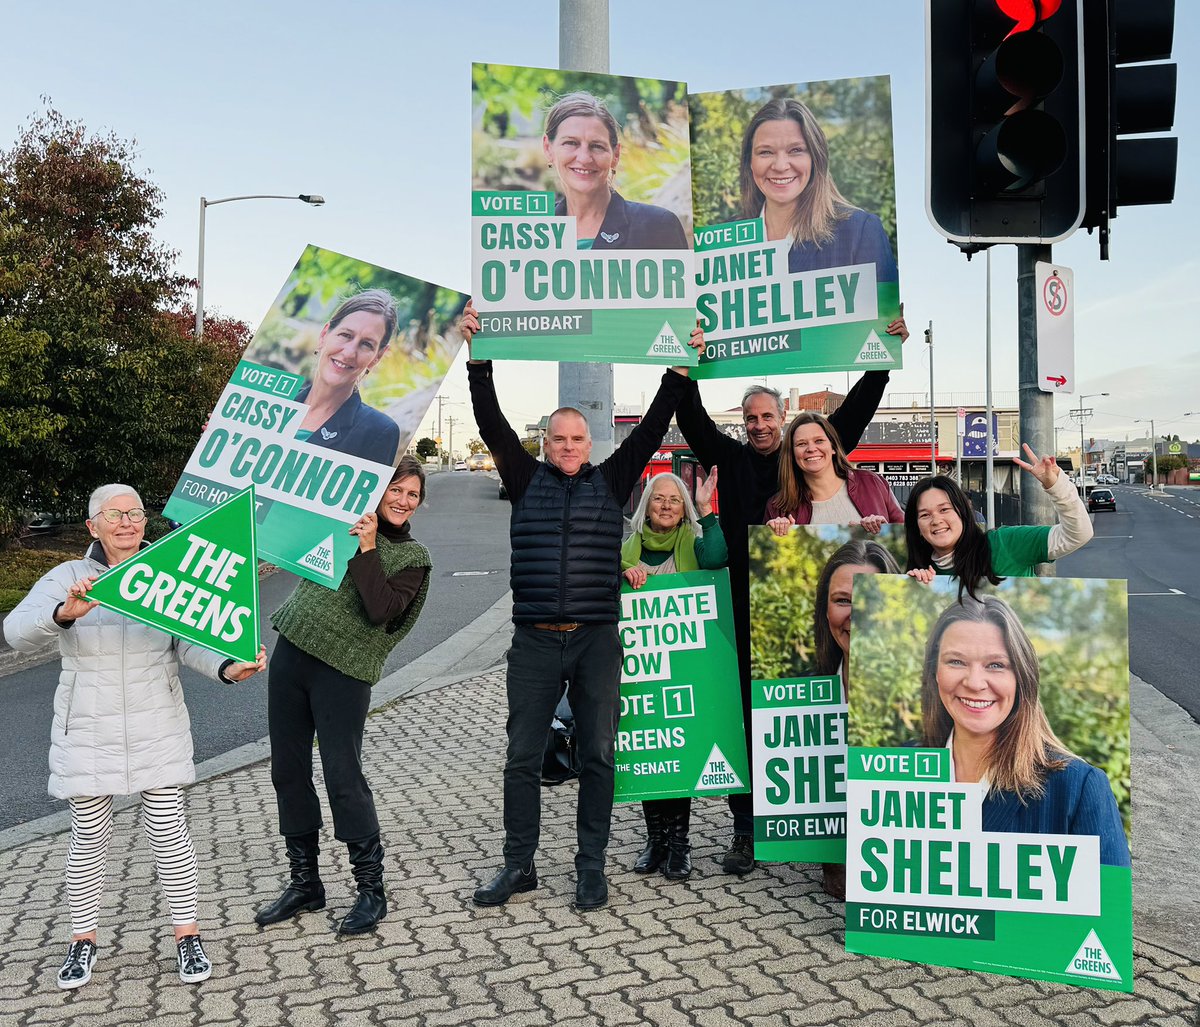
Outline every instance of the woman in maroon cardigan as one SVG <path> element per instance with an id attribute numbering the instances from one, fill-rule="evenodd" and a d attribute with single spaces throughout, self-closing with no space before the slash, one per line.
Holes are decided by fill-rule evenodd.
<path id="1" fill-rule="evenodd" d="M 795 524 L 861 524 L 868 531 L 875 534 L 884 523 L 904 523 L 904 514 L 883 478 L 873 472 L 851 468 L 836 431 L 825 416 L 812 412 L 800 412 L 791 423 L 785 434 L 782 449 L 791 459 L 781 456 L 779 463 L 779 490 L 768 502 L 764 521 L 781 537 Z"/>

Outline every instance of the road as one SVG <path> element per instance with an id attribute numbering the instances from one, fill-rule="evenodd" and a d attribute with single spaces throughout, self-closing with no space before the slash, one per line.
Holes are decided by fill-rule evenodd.
<path id="1" fill-rule="evenodd" d="M 430 549 L 435 567 L 425 610 L 411 633 L 394 649 L 385 666 L 385 675 L 401 668 L 465 626 L 494 604 L 508 589 L 509 540 L 508 531 L 510 504 L 499 499 L 495 474 L 452 472 L 430 475 L 427 484 L 427 503 L 413 518 L 413 534 Z M 55 659 L 0 678 L 5 716 L 0 721 L 0 830 L 64 809 L 63 803 L 46 795 L 48 744 L 54 692 L 60 663 Z M 185 668 L 181 675 L 191 718 L 197 763 L 266 736 L 266 675 L 259 675 L 239 686 L 222 685 Z M 265 617 L 289 596 L 298 579 L 289 573 L 278 572 L 262 580 L 259 593 L 265 643 L 271 651 L 277 637 Z"/>
<path id="2" fill-rule="evenodd" d="M 1127 578 L 1129 582 L 1130 663 L 1133 672 L 1183 707 L 1195 720 L 1200 721 L 1200 677 L 1196 669 L 1200 662 L 1200 592 L 1200 489 L 1176 488 L 1154 493 L 1141 486 L 1114 486 L 1118 510 L 1094 513 L 1095 539 L 1077 553 L 1057 562 L 1058 576 Z"/>

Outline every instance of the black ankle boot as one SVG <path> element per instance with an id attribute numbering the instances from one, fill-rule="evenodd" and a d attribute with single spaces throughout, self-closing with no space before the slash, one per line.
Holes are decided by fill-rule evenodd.
<path id="1" fill-rule="evenodd" d="M 659 801 L 650 800 L 642 802 L 642 808 L 647 830 L 646 846 L 633 865 L 633 872 L 640 874 L 649 874 L 659 869 L 667 855 L 666 816 L 663 812 Z"/>
<path id="2" fill-rule="evenodd" d="M 285 837 L 286 851 L 290 866 L 291 879 L 284 891 L 274 902 L 258 911 L 254 921 L 261 926 L 282 922 L 306 911 L 319 910 L 325 906 L 325 894 L 318 867 L 319 845 L 319 835 L 315 831 L 305 835 Z"/>
<path id="3" fill-rule="evenodd" d="M 671 817 L 666 828 L 667 852 L 663 873 L 666 878 L 673 880 L 684 880 L 690 875 L 692 868 L 689 837 L 690 821 L 690 801 L 685 799 L 678 810 Z"/>
<path id="4" fill-rule="evenodd" d="M 371 931 L 386 914 L 386 897 L 383 886 L 383 850 L 378 834 L 364 841 L 348 843 L 349 856 L 359 895 L 350 911 L 338 926 L 337 933 L 344 935 L 354 935 Z"/>

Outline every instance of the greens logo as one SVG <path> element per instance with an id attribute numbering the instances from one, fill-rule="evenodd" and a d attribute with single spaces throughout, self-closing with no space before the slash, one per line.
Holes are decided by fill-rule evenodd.
<path id="1" fill-rule="evenodd" d="M 1066 972 L 1074 975 L 1118 981 L 1123 980 L 1093 928 L 1088 935 L 1067 967 Z"/>

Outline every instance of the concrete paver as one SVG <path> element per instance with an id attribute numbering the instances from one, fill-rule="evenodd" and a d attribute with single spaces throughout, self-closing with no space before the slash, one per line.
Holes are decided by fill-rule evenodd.
<path id="1" fill-rule="evenodd" d="M 261 930 L 252 913 L 282 887 L 283 873 L 268 762 L 260 762 L 204 780 L 189 791 L 189 821 L 201 864 L 202 922 L 215 976 L 201 986 L 183 986 L 176 977 L 166 909 L 134 809 L 119 811 L 100 926 L 100 958 L 91 984 L 71 994 L 53 985 L 69 926 L 61 882 L 65 834 L 38 836 L 0 852 L 0 1023 L 21 1026 L 68 1021 L 75 1027 L 207 1025 L 459 1024 L 866 1025 L 1137 1025 L 1196 1027 L 1200 991 L 1195 924 L 1195 880 L 1162 882 L 1173 859 L 1195 859 L 1200 810 L 1189 808 L 1188 783 L 1150 782 L 1146 776 L 1194 772 L 1197 725 L 1161 728 L 1168 711 L 1155 707 L 1157 731 L 1135 730 L 1135 995 L 1124 995 L 846 954 L 842 945 L 841 907 L 820 890 L 820 867 L 767 864 L 741 880 L 720 874 L 717 862 L 730 828 L 724 800 L 696 800 L 693 817 L 695 873 L 686 883 L 628 872 L 642 842 L 638 808 L 618 806 L 610 851 L 608 908 L 581 915 L 572 909 L 575 785 L 545 790 L 539 889 L 495 910 L 475 908 L 470 893 L 500 865 L 504 702 L 503 675 L 496 670 L 395 701 L 369 718 L 365 749 L 387 848 L 388 915 L 375 935 L 340 940 L 331 929 L 353 900 L 346 849 L 322 832 L 328 909 Z M 1153 827 L 1172 801 L 1171 829 Z"/>

